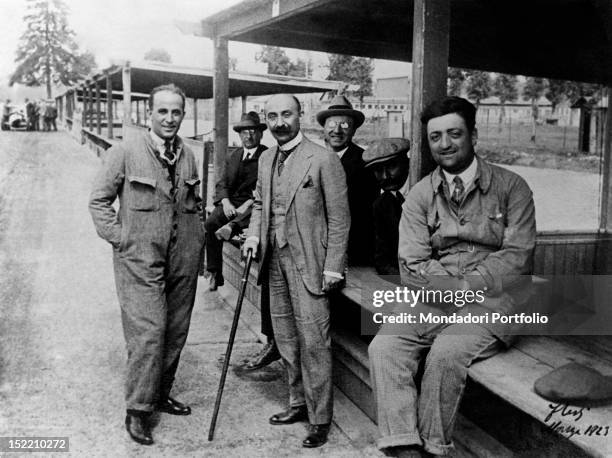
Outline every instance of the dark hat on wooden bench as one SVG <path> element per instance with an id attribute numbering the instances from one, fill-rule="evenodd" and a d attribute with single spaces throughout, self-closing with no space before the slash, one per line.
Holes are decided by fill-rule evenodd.
<path id="1" fill-rule="evenodd" d="M 548 400 L 559 403 L 578 403 L 582 404 L 595 403 L 608 400 L 612 400 L 612 377 L 603 375 L 596 370 L 578 363 L 573 362 L 558 368 L 536 380 L 534 387 L 535 392 L 542 397 Z"/>

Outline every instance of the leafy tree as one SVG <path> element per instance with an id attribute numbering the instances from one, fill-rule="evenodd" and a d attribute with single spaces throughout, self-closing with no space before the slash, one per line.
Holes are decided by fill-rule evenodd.
<path id="1" fill-rule="evenodd" d="M 528 77 L 523 90 L 523 96 L 524 100 L 530 100 L 532 107 L 532 131 L 531 142 L 536 143 L 536 125 L 539 113 L 539 100 L 546 92 L 548 84 L 546 79 L 538 77 Z"/>
<path id="2" fill-rule="evenodd" d="M 63 0 L 27 0 L 27 12 L 23 19 L 27 29 L 20 38 L 15 61 L 18 65 L 9 80 L 9 86 L 17 83 L 29 86 L 40 86 L 45 84 L 48 99 L 52 97 L 52 83 L 70 86 L 82 79 L 95 68 L 95 59 L 91 53 L 80 54 L 74 38 L 75 34 L 69 27 L 67 19 L 68 9 Z"/>
<path id="3" fill-rule="evenodd" d="M 256 60 L 267 64 L 267 73 L 280 75 L 304 77 L 306 76 L 306 61 L 299 59 L 293 63 L 282 48 L 271 46 L 262 46 L 262 50 L 255 56 Z"/>
<path id="4" fill-rule="evenodd" d="M 493 95 L 498 97 L 501 104 L 498 127 L 501 132 L 503 122 L 505 115 L 505 106 L 506 102 L 517 100 L 518 95 L 517 82 L 517 78 L 515 75 L 511 75 L 500 73 L 497 76 L 493 83 L 492 94 Z"/>
<path id="5" fill-rule="evenodd" d="M 172 58 L 170 54 L 165 49 L 157 48 L 152 48 L 146 52 L 144 56 L 144 60 L 148 61 L 152 61 L 166 63 L 172 63 Z"/>
<path id="6" fill-rule="evenodd" d="M 351 95 L 359 98 L 360 102 L 363 102 L 364 97 L 372 94 L 372 76 L 374 67 L 372 58 L 358 57 L 336 54 L 328 54 L 329 64 L 329 68 L 330 72 L 327 78 L 329 80 L 343 81 L 359 87 L 356 91 L 346 91 Z"/>
<path id="7" fill-rule="evenodd" d="M 462 87 L 464 82 L 466 78 L 465 71 L 459 68 L 449 67 L 448 70 L 447 84 L 448 90 L 448 95 L 455 96 L 460 96 Z"/>
<path id="8" fill-rule="evenodd" d="M 479 107 L 480 101 L 488 97 L 491 91 L 491 78 L 489 73 L 487 72 L 476 70 L 466 71 L 466 90 L 468 98 L 473 99 L 477 108 Z"/>

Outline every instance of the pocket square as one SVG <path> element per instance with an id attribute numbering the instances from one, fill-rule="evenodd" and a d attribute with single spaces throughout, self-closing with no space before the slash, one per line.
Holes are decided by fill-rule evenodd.
<path id="1" fill-rule="evenodd" d="M 313 178 L 309 175 L 307 180 L 302 187 L 304 188 L 308 188 L 314 186 L 312 179 Z"/>

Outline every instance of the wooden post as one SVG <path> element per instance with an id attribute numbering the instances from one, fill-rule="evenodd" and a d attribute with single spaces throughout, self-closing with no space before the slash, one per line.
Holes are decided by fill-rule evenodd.
<path id="1" fill-rule="evenodd" d="M 87 120 L 86 114 L 87 112 L 87 86 L 88 85 L 84 84 L 82 90 L 82 104 L 81 102 L 82 108 L 82 128 L 86 128 Z"/>
<path id="2" fill-rule="evenodd" d="M 214 74 L 213 87 L 214 109 L 214 173 L 213 182 L 216 183 L 217 177 L 222 176 L 224 164 L 224 158 L 227 153 L 228 141 L 228 109 L 229 87 L 229 73 L 228 42 L 226 38 L 220 37 L 214 37 Z"/>
<path id="3" fill-rule="evenodd" d="M 98 80 L 95 81 L 96 99 L 96 131 L 98 135 L 101 135 L 101 103 L 100 86 Z"/>
<path id="4" fill-rule="evenodd" d="M 122 74 L 123 92 L 123 139 L 126 139 L 127 130 L 131 123 L 131 76 L 130 65 L 127 61 L 123 68 Z"/>
<path id="5" fill-rule="evenodd" d="M 604 138 L 603 148 L 602 181 L 602 190 L 600 216 L 600 229 L 608 233 L 612 232 L 612 179 L 611 181 L 612 172 L 612 85 L 607 87 L 608 106 L 606 110 L 605 122 L 603 138 Z M 610 272 L 599 272 L 598 273 L 606 274 Z"/>
<path id="6" fill-rule="evenodd" d="M 136 123 L 139 127 L 141 125 L 140 110 L 140 100 L 136 100 Z"/>
<path id="7" fill-rule="evenodd" d="M 198 134 L 198 113 L 197 104 L 198 100 L 197 98 L 193 98 L 193 137 L 195 138 Z"/>
<path id="8" fill-rule="evenodd" d="M 107 71 L 106 76 L 106 99 L 107 129 L 107 137 L 110 139 L 114 138 L 113 137 L 113 95 L 112 80 L 110 75 Z"/>
<path id="9" fill-rule="evenodd" d="M 412 70 L 412 117 L 411 161 L 409 181 L 410 187 L 414 185 L 425 175 L 435 168 L 435 163 L 431 157 L 426 136 L 425 126 L 421 125 L 420 116 L 423 109 L 432 101 L 447 95 L 447 75 L 449 48 L 450 20 L 450 0 L 414 0 L 413 46 L 412 55 L 413 59 Z"/>
<path id="10" fill-rule="evenodd" d="M 247 97 L 248 96 L 245 95 L 241 96 L 241 114 L 247 112 Z"/>

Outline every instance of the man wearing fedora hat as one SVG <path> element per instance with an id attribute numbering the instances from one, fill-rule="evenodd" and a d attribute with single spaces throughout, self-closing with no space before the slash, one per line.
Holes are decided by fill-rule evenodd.
<path id="1" fill-rule="evenodd" d="M 366 169 L 372 171 L 382 191 L 373 203 L 374 234 L 375 238 L 374 253 L 374 264 L 378 275 L 399 275 L 398 252 L 399 230 L 399 224 L 402 211 L 402 206 L 408 191 L 409 158 L 407 154 L 411 143 L 405 138 L 385 138 L 374 143 L 364 152 L 363 157 Z"/>
<path id="2" fill-rule="evenodd" d="M 205 222 L 207 269 L 210 274 L 209 290 L 213 291 L 224 284 L 222 272 L 222 249 L 223 239 L 227 240 L 248 226 L 250 218 L 252 199 L 257 179 L 258 160 L 263 150 L 267 150 L 266 146 L 260 144 L 263 132 L 267 128 L 265 124 L 260 122 L 257 112 L 252 111 L 247 113 L 243 113 L 239 122 L 233 126 L 233 130 L 239 134 L 243 147 L 226 155 L 224 172 L 216 183 L 215 208 Z"/>
<path id="3" fill-rule="evenodd" d="M 348 200 L 352 223 L 350 229 L 347 254 L 349 263 L 355 265 L 369 265 L 373 262 L 374 242 L 372 214 L 372 205 L 379 193 L 378 186 L 371 172 L 365 169 L 362 157 L 364 150 L 351 141 L 357 129 L 363 124 L 365 117 L 363 113 L 353 109 L 352 105 L 345 96 L 339 95 L 333 98 L 328 109 L 321 111 L 316 115 L 316 119 L 323 128 L 326 144 L 329 149 L 337 153 L 345 172 L 348 190 Z"/>

